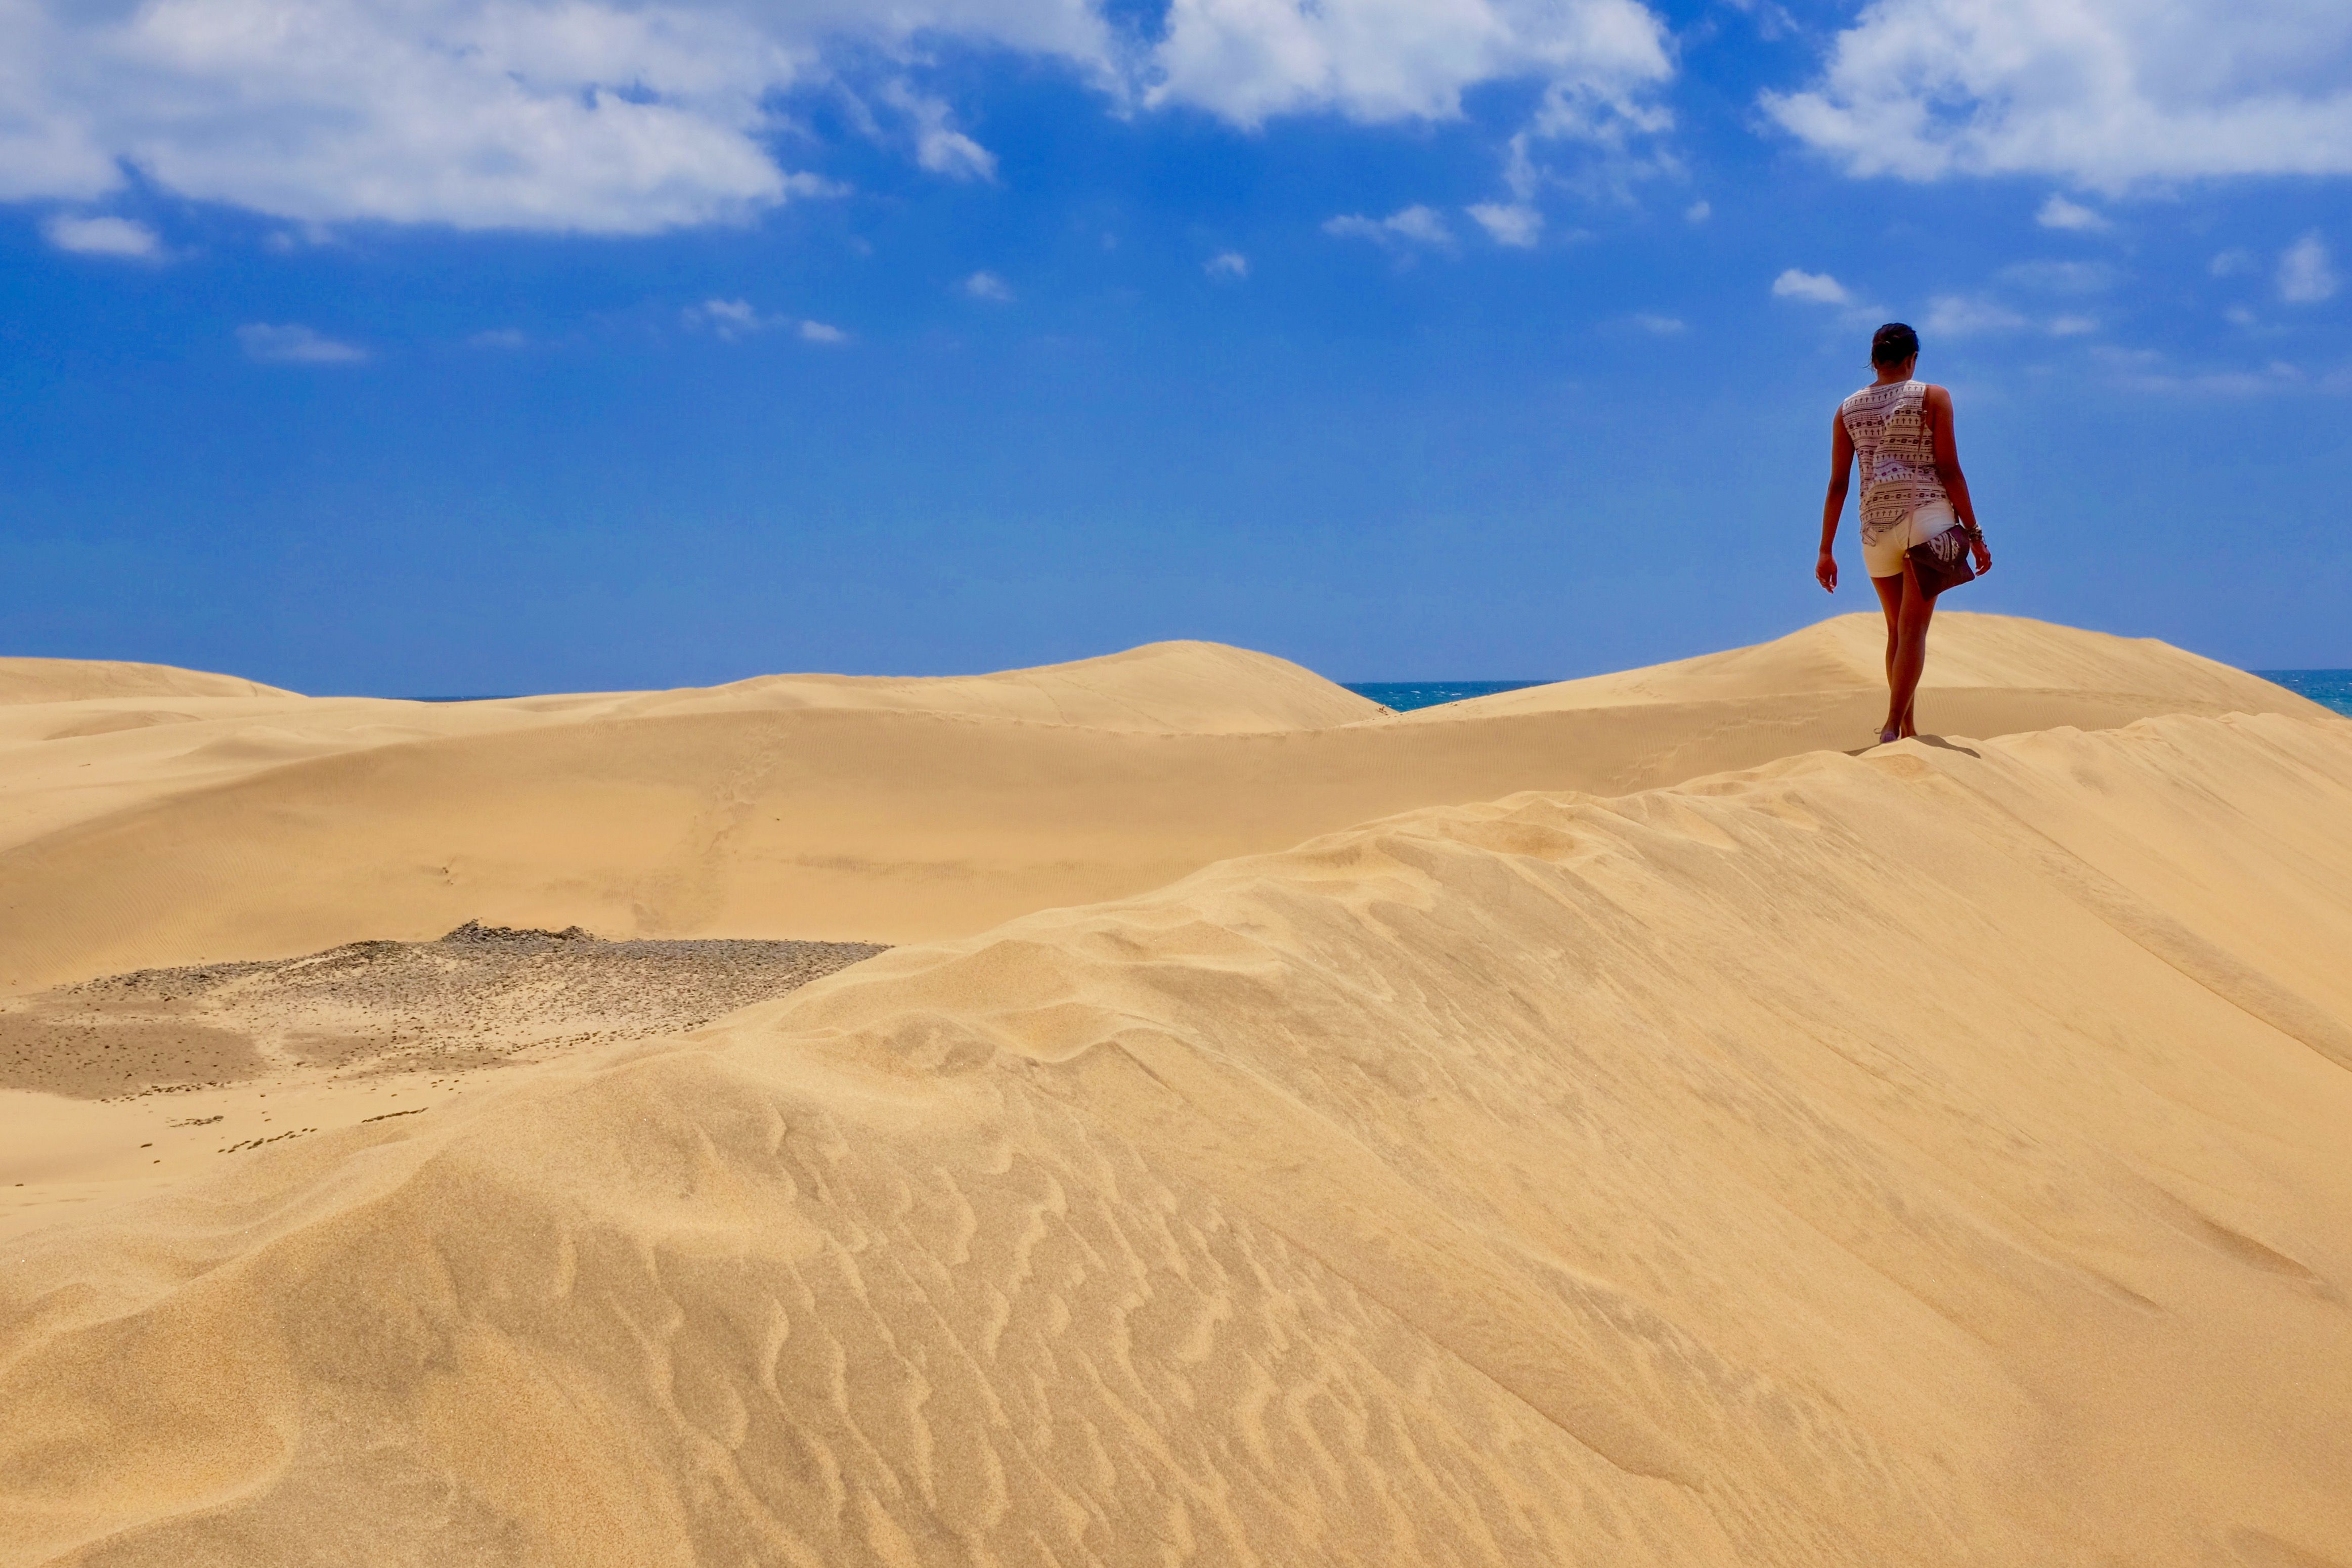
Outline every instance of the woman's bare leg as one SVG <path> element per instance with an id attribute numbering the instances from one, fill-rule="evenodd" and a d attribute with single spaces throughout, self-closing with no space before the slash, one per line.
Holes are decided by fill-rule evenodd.
<path id="1" fill-rule="evenodd" d="M 1881 601 L 1886 622 L 1885 671 L 1891 695 L 1895 688 L 1896 661 L 1901 638 L 1901 616 L 1908 574 L 1871 578 Z M 1916 733 L 1911 704 L 1907 704 L 1898 721 L 1890 727 L 1896 737 Z M 1882 730 L 1882 739 L 1891 738 Z"/>
<path id="2" fill-rule="evenodd" d="M 1914 709 L 1917 687 L 1924 670 L 1927 634 L 1935 599 L 1920 593 L 1916 576 L 1907 565 L 1900 584 L 1901 600 L 1895 615 L 1895 641 L 1889 665 L 1890 707 L 1887 720 L 1881 731 L 1882 742 L 1916 734 Z"/>

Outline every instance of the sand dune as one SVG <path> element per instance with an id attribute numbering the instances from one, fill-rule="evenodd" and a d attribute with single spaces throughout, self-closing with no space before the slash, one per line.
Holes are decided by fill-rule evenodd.
<path id="1" fill-rule="evenodd" d="M 243 679 L 165 666 L 125 661 L 0 657 L 0 704 L 48 703 L 128 697 L 286 698 L 296 694 Z"/>
<path id="2" fill-rule="evenodd" d="M 1285 661 L 1205 644 L 1162 644 L 1076 665 L 934 682 L 789 676 L 690 692 L 555 697 L 446 706 L 319 698 L 173 706 L 178 720 L 92 734 L 120 705 L 60 703 L 0 710 L 0 991 L 21 992 L 128 969 L 293 956 L 358 940 L 427 940 L 467 919 L 618 936 L 807 938 L 897 942 L 971 932 L 1027 911 L 1136 894 L 1221 858 L 1269 850 L 1390 812 L 1541 788 L 1622 793 L 1873 738 L 1884 698 L 1854 671 L 1875 658 L 1873 624 L 1851 616 L 1757 649 L 1623 678 L 1607 702 L 1561 700 L 1588 681 L 1467 705 L 1451 716 L 1360 719 L 1372 705 Z M 1950 616 L 1937 643 L 1936 686 L 1922 704 L 1930 727 L 1967 735 L 2116 725 L 2156 713 L 2324 712 L 2284 689 L 2167 647 L 2000 617 Z"/>
<path id="3" fill-rule="evenodd" d="M 517 1069 L 498 1089 L 244 1152 L 134 1210 L 16 1241 L 0 1287 L 0 1562 L 91 1564 L 322 1563 L 2130 1564 L 2274 1568 L 2352 1562 L 2352 724 L 2271 714 L 1817 754 L 1615 799 L 1554 794 L 1417 810 L 1200 871 L 1160 890 L 885 954 L 671 1043 Z"/>
<path id="4" fill-rule="evenodd" d="M 939 714 L 1122 731 L 1202 734 L 1312 730 L 1372 718 L 1383 711 L 1379 705 L 1288 661 L 1250 650 L 1198 641 L 1148 644 L 1124 652 L 1069 663 L 969 677 L 900 678 L 792 675 L 762 677 L 713 688 L 649 694 L 624 710 L 633 715 L 756 711 L 768 710 L 849 709 Z"/>
<path id="5" fill-rule="evenodd" d="M 1936 616 L 1923 689 L 1932 710 L 1937 693 L 1969 691 L 2063 692 L 2175 703 L 2165 711 L 2310 711 L 2280 705 L 2280 688 L 2250 674 L 2153 639 L 2132 639 L 2015 617 L 1946 610 Z M 1444 721 L 1626 705 L 1777 699 L 1802 692 L 1865 690 L 1877 693 L 1885 708 L 1883 617 L 1858 614 L 1834 617 L 1769 643 L 1636 669 L 1499 693 L 1410 715 L 1421 721 Z"/>

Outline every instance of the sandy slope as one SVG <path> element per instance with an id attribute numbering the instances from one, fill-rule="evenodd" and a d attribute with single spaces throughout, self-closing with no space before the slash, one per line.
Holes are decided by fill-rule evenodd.
<path id="1" fill-rule="evenodd" d="M 1162 642 L 1081 661 L 970 677 L 908 678 L 794 675 L 762 677 L 715 688 L 651 694 L 628 707 L 629 713 L 737 712 L 760 710 L 854 709 L 940 714 L 1124 731 L 1193 733 L 1264 732 L 1322 728 L 1377 716 L 1380 706 L 1288 661 L 1254 651 L 1209 642 Z"/>
<path id="2" fill-rule="evenodd" d="M 883 955 L 672 1044 L 516 1071 L 501 1088 L 216 1162 L 217 1174 L 104 1222 L 17 1240 L 0 1280 L 0 1562 L 89 1563 L 1060 1563 L 2127 1564 L 2314 1568 L 2352 1552 L 2352 724 L 2268 715 L 1807 756 L 1624 798 L 1548 795 L 1416 811 L 1203 870 L 1162 890 Z"/>
<path id="3" fill-rule="evenodd" d="M 2280 689 L 2260 678 L 2152 639 L 2131 639 L 2016 617 L 1945 610 L 1933 622 L 1930 658 L 1922 683 L 1928 710 L 1943 693 L 1979 690 L 2035 691 L 2157 700 L 2204 710 L 2278 711 Z M 1500 693 L 1413 714 L 1423 722 L 1643 704 L 1769 700 L 1801 692 L 1864 690 L 1877 693 L 1884 714 L 1884 623 L 1879 616 L 1850 615 L 1827 620 L 1772 642 L 1652 667 Z"/>
<path id="4" fill-rule="evenodd" d="M 198 698 L 289 698 L 296 694 L 239 678 L 159 665 L 123 661 L 0 657 L 0 704 L 50 703 L 115 698 L 194 697 Z"/>
<path id="5" fill-rule="evenodd" d="M 331 699 L 34 704 L 0 709 L 0 992 L 18 992 L 131 968 L 291 956 L 361 939 L 427 940 L 467 919 L 624 936 L 815 938 L 894 942 L 971 932 L 1025 911 L 1134 894 L 1223 858 L 1269 850 L 1388 812 L 1541 788 L 1620 793 L 1873 738 L 1879 713 L 1874 622 L 1850 616 L 1752 650 L 1622 678 L 1608 701 L 1563 700 L 1585 681 L 1401 720 L 1285 661 L 1208 644 L 1163 644 L 1076 665 L 940 680 L 781 677 L 688 692 L 569 696 L 446 706 Z M 1925 721 L 1956 734 L 2119 725 L 2153 713 L 2322 710 L 2280 689 L 2168 647 L 2000 617 L 1954 616 L 1940 632 Z"/>

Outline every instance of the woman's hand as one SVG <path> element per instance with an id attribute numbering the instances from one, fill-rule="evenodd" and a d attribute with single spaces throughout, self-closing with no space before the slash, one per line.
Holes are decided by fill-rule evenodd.
<path id="1" fill-rule="evenodd" d="M 1825 591 L 1835 593 L 1838 578 L 1838 569 L 1832 550 L 1825 548 L 1820 552 L 1817 561 L 1815 576 Z M 1983 548 L 1979 542 L 1979 552 Z"/>
<path id="2" fill-rule="evenodd" d="M 1991 553 L 1980 532 L 1970 539 L 1969 542 L 1974 560 L 1974 568 L 1979 576 L 1988 573 L 1991 564 Z"/>

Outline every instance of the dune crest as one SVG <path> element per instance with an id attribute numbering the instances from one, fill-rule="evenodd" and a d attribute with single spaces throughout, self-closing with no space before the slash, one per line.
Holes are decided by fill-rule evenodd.
<path id="1" fill-rule="evenodd" d="M 1033 1563 L 2173 1564 L 2351 1561 L 2352 972 L 2352 726 L 2266 715 L 1798 758 L 1618 799 L 1551 794 L 1414 811 L 1199 872 L 1157 892 L 880 956 L 662 1047 L 519 1079 L 507 1093 L 261 1151 L 115 1222 L 28 1237 L 0 1285 L 0 1534 L 13 1562 Z"/>
<path id="2" fill-rule="evenodd" d="M 293 698 L 299 694 L 244 679 L 161 665 L 130 661 L 0 657 L 0 704 L 51 703 L 130 697 Z"/>
<path id="3" fill-rule="evenodd" d="M 2326 711 L 2260 678 L 2152 638 L 2128 638 L 2021 617 L 1944 609 L 1936 617 L 1922 691 L 2064 691 L 2150 698 L 2176 704 L 2175 711 Z M 1498 693 L 1405 716 L 1408 721 L 1434 721 L 1643 704 L 1771 700 L 1806 692 L 1866 689 L 1885 693 L 1883 616 L 1874 613 L 1837 616 L 1769 642 L 1655 666 Z"/>
<path id="4" fill-rule="evenodd" d="M 1056 665 L 962 677 L 864 677 L 813 674 L 764 676 L 717 687 L 653 694 L 626 710 L 634 714 L 851 709 L 927 713 L 1120 731 L 1197 734 L 1270 732 L 1321 729 L 1379 716 L 1380 706 L 1297 665 L 1273 656 L 1209 641 L 1170 641 Z"/>
<path id="5" fill-rule="evenodd" d="M 1884 706 L 1867 625 L 1844 616 L 1755 650 L 1456 705 L 1451 712 L 1356 720 L 1375 706 L 1284 660 L 1207 643 L 1162 644 L 1044 669 L 945 679 L 782 677 L 686 692 L 578 694 L 447 705 L 347 699 L 183 700 L 128 728 L 121 701 L 0 711 L 0 994 L 135 969 L 295 956 L 363 939 L 428 940 L 464 920 L 661 939 L 716 936 L 903 942 L 970 933 L 1028 911 L 1133 895 L 1223 858 L 1271 850 L 1394 811 L 1539 789 L 1620 795 L 1816 750 L 1870 744 Z M 1981 684 L 1931 686 L 1920 709 L 1927 728 L 1959 735 L 2115 726 L 2155 714 L 2273 710 L 2340 721 L 2294 693 L 2171 648 L 2002 617 L 1954 616 L 1935 656 Z"/>

